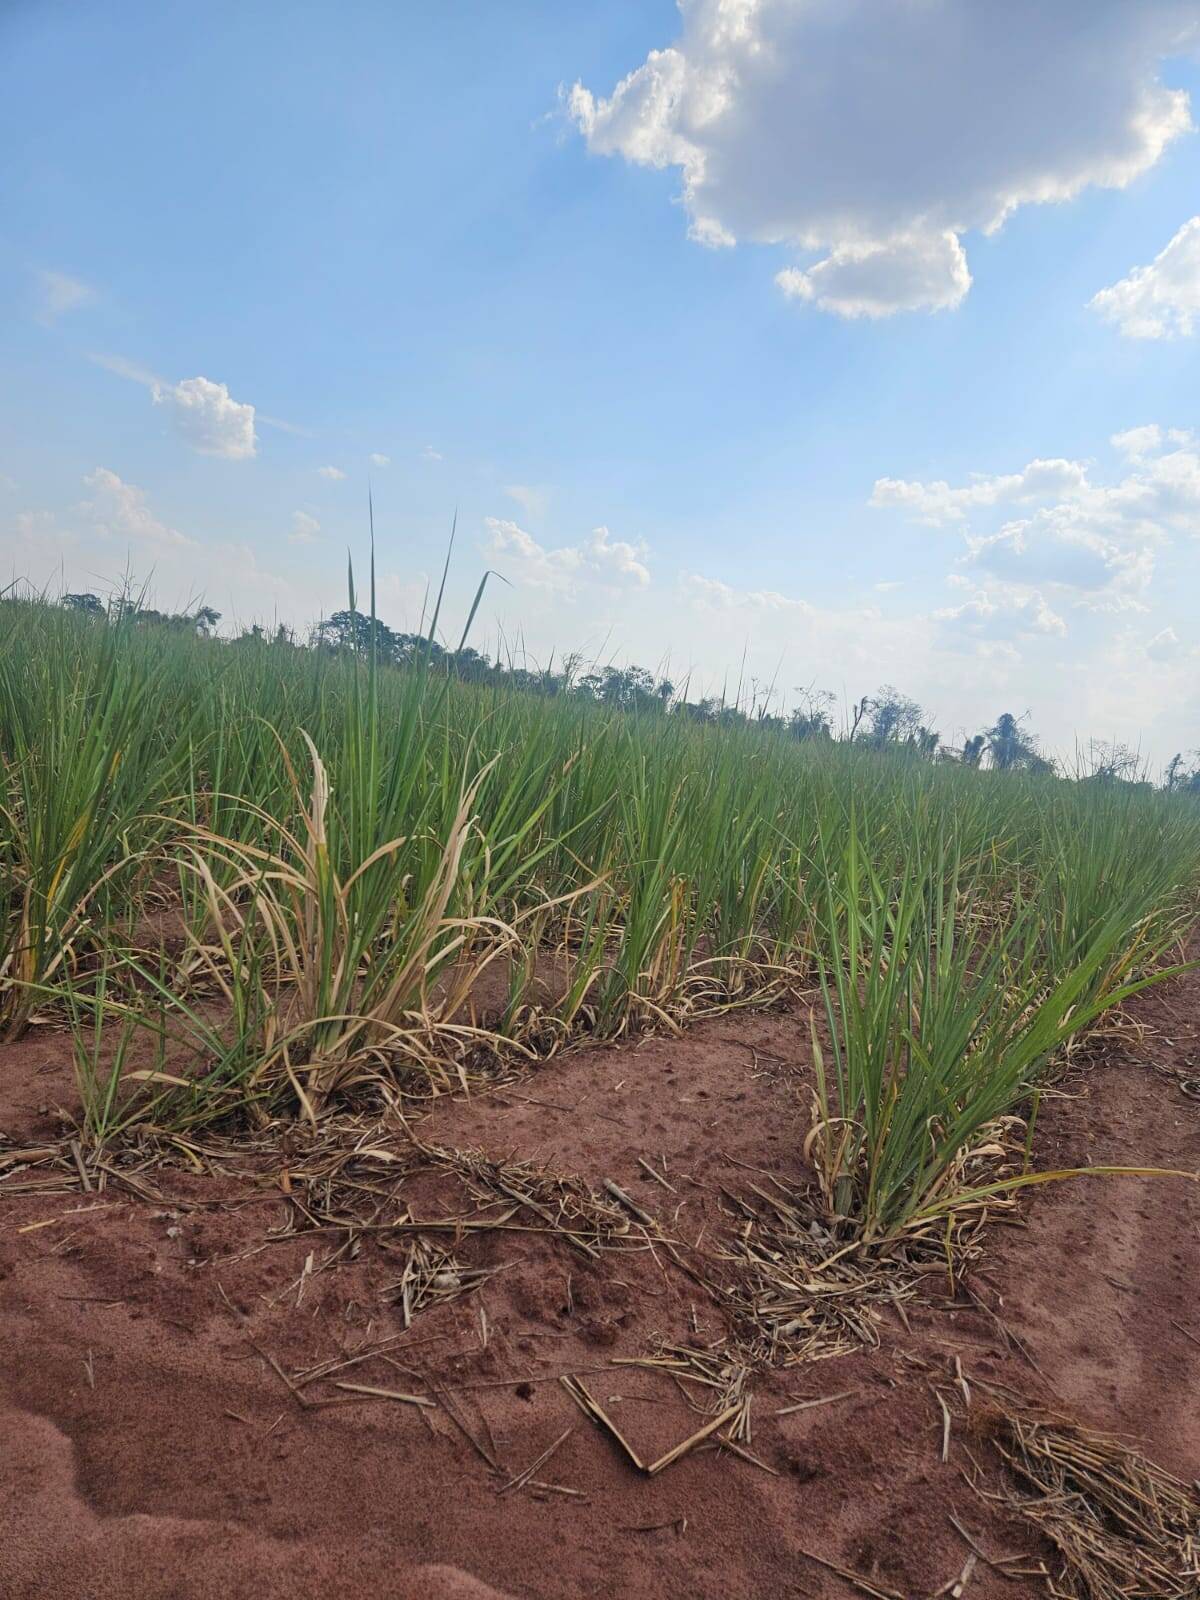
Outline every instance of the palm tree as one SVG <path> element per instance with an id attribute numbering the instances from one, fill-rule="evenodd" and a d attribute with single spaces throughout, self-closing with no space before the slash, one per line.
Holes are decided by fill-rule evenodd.
<path id="1" fill-rule="evenodd" d="M 1018 720 L 1010 713 L 1005 712 L 999 717 L 996 724 L 988 731 L 989 747 L 994 765 L 998 770 L 1007 771 L 1020 764 L 1022 759 L 1028 752 L 1026 742 L 1020 731 Z"/>

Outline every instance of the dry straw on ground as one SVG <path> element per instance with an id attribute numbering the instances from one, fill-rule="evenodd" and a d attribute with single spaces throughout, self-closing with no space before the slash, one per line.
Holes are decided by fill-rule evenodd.
<path id="1" fill-rule="evenodd" d="M 1059 1559 L 1048 1590 L 1058 1600 L 1195 1600 L 1200 1593 L 1200 1485 L 1187 1485 L 1151 1462 L 1125 1441 L 996 1396 L 973 1420 L 975 1432 L 990 1438 L 1012 1473 L 1013 1485 L 998 1493 L 975 1486 L 1017 1513 L 1053 1546 Z"/>

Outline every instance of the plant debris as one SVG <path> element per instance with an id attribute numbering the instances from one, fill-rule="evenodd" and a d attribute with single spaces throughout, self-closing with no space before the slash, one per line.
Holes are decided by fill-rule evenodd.
<path id="1" fill-rule="evenodd" d="M 1018 1490 L 1004 1497 L 1008 1505 L 1052 1543 L 1060 1556 L 1060 1569 L 1049 1584 L 1057 1600 L 1195 1600 L 1200 1593 L 1200 1493 L 1153 1464 L 1119 1439 L 1059 1418 L 1029 1412 L 988 1408 L 984 1426 L 1018 1481 Z"/>

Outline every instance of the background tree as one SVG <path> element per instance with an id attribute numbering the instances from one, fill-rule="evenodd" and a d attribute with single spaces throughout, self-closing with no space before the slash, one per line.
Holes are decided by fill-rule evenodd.
<path id="1" fill-rule="evenodd" d="M 60 604 L 65 608 L 84 615 L 99 618 L 106 618 L 108 609 L 96 594 L 89 592 L 63 594 Z"/>
<path id="2" fill-rule="evenodd" d="M 577 692 L 585 698 L 589 698 L 616 709 L 633 710 L 661 710 L 663 702 L 659 699 L 653 674 L 637 665 L 621 668 L 609 665 L 597 671 L 588 674 L 578 679 Z"/>
<path id="3" fill-rule="evenodd" d="M 202 637 L 209 637 L 222 615 L 210 606 L 202 606 L 191 612 L 168 613 L 136 603 L 131 604 L 123 601 L 120 607 L 121 614 L 130 617 L 139 626 L 161 627 L 181 632 L 193 632 Z"/>
<path id="4" fill-rule="evenodd" d="M 793 738 L 803 741 L 815 739 L 828 740 L 832 738 L 831 714 L 835 699 L 832 692 L 809 687 L 800 691 L 800 702 L 793 708 L 787 723 L 787 730 Z"/>
<path id="5" fill-rule="evenodd" d="M 1190 795 L 1200 797 L 1200 750 L 1192 752 L 1186 759 L 1182 752 L 1177 753 L 1167 765 L 1164 786 L 1168 792 Z"/>
<path id="6" fill-rule="evenodd" d="M 682 715 L 692 721 L 756 729 L 765 736 L 778 735 L 804 742 L 835 739 L 832 692 L 810 686 L 796 690 L 798 701 L 787 716 L 771 709 L 771 691 L 754 684 L 750 701 L 735 705 L 716 695 L 689 702 L 687 689 L 636 664 L 598 667 L 584 673 L 579 655 L 565 656 L 559 671 L 492 659 L 464 643 L 452 651 L 424 635 L 401 632 L 352 608 L 333 612 L 313 629 L 306 646 L 334 653 L 376 649 L 380 662 L 400 668 L 425 660 L 468 683 L 502 682 L 517 690 L 548 696 L 572 694 L 616 710 Z M 922 759 L 955 761 L 977 769 L 986 762 L 997 771 L 1057 775 L 1054 762 L 1041 754 L 1035 736 L 1023 725 L 1027 717 L 1003 712 L 991 727 L 966 739 L 960 750 L 942 746 L 919 704 L 887 683 L 873 695 L 865 695 L 851 707 L 851 722 L 839 737 L 878 750 L 905 751 Z M 62 594 L 62 608 L 96 620 L 189 631 L 211 639 L 222 615 L 207 604 L 174 614 L 143 605 L 141 595 L 128 587 L 107 603 L 90 591 Z M 1085 781 L 1149 785 L 1140 755 L 1120 742 L 1091 742 L 1087 748 Z M 1162 785 L 1168 792 L 1200 797 L 1200 751 L 1175 753 L 1164 772 Z M 306 648 L 282 623 L 271 634 L 258 624 L 243 630 L 231 644 Z"/>
<path id="7" fill-rule="evenodd" d="M 1126 745 L 1116 741 L 1106 742 L 1090 741 L 1088 748 L 1086 781 L 1110 784 L 1121 783 L 1132 783 L 1144 781 L 1143 765 L 1139 754 Z"/>
<path id="8" fill-rule="evenodd" d="M 883 685 L 873 697 L 864 698 L 866 731 L 862 741 L 878 749 L 907 742 L 924 747 L 930 735 L 924 724 L 924 712 L 917 702 L 902 694 L 893 685 Z"/>
<path id="9" fill-rule="evenodd" d="M 1053 771 L 1053 763 L 1041 755 L 1034 737 L 1022 728 L 1021 724 L 1024 719 L 1007 712 L 1001 715 L 985 735 L 992 766 L 999 771 L 1019 770 L 1035 774 L 1045 774 Z"/>
<path id="10" fill-rule="evenodd" d="M 318 624 L 313 634 L 313 641 L 316 646 L 332 652 L 358 651 L 369 652 L 374 644 L 379 658 L 388 661 L 396 661 L 398 637 L 383 621 L 365 616 L 357 610 L 348 609 L 335 612 Z"/>

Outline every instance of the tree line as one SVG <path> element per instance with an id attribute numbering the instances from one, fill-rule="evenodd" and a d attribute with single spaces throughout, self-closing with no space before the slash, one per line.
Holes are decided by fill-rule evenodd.
<path id="1" fill-rule="evenodd" d="M 833 692 L 808 687 L 790 711 L 772 709 L 778 697 L 773 687 L 752 683 L 748 692 L 688 699 L 689 687 L 637 665 L 586 667 L 581 657 L 567 654 L 558 667 L 535 668 L 488 657 L 470 646 L 449 650 L 429 635 L 399 631 L 354 609 L 343 609 L 323 619 L 304 640 L 282 624 L 270 632 L 254 624 L 228 643 L 232 646 L 309 649 L 331 655 L 373 653 L 378 662 L 401 669 L 423 663 L 475 684 L 498 683 L 548 697 L 571 697 L 634 714 L 682 716 L 701 724 L 751 727 L 797 741 L 843 742 L 874 750 L 902 752 L 915 759 L 1046 776 L 1063 774 L 1026 725 L 1027 717 L 1004 711 L 992 725 L 955 744 L 943 742 L 918 703 L 888 684 L 854 702 L 840 727 L 835 719 L 837 700 Z M 84 616 L 173 630 L 201 637 L 211 637 L 222 616 L 208 605 L 177 613 L 162 613 L 125 594 L 107 603 L 92 592 L 64 594 L 61 605 Z M 1091 743 L 1079 758 L 1080 776 L 1089 782 L 1150 784 L 1139 753 L 1118 742 Z M 1162 787 L 1200 798 L 1200 751 L 1180 752 L 1166 765 Z"/>

